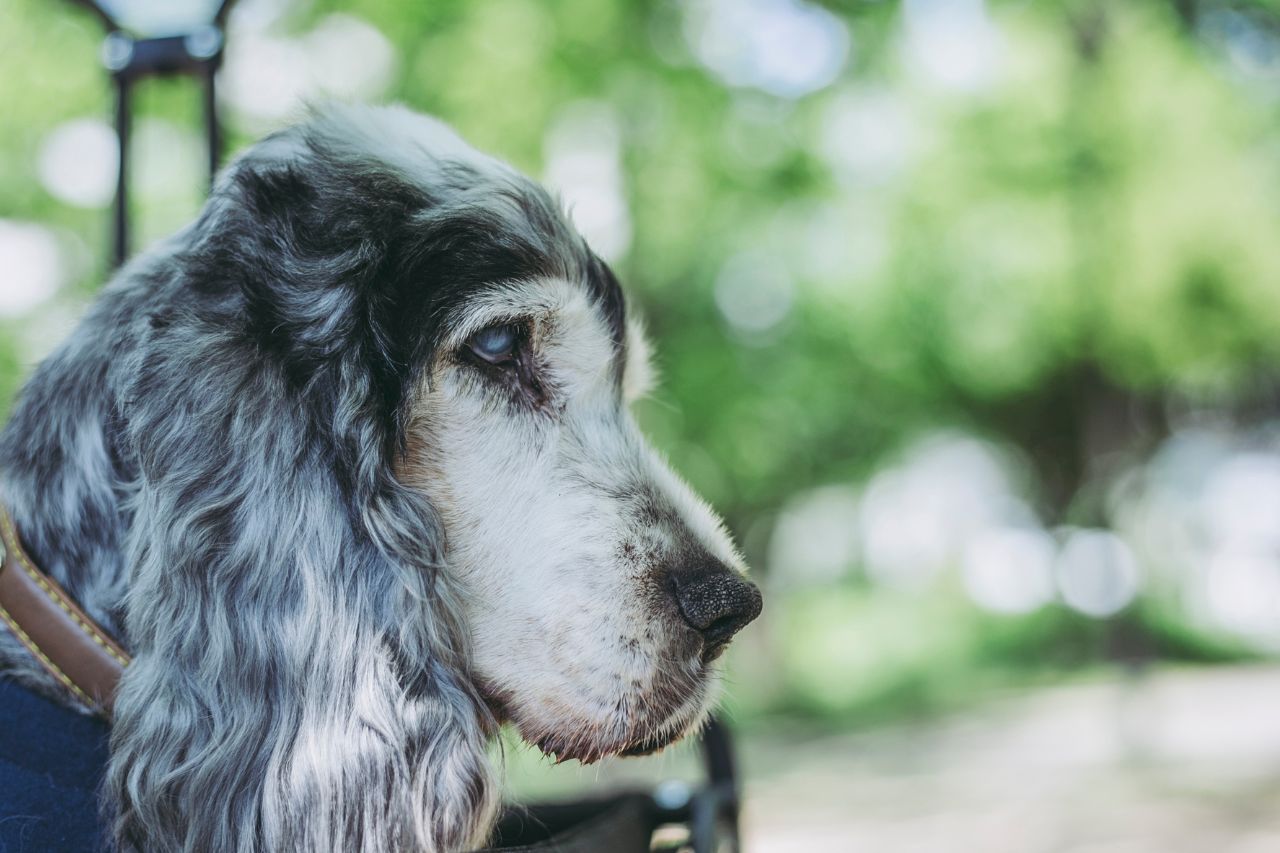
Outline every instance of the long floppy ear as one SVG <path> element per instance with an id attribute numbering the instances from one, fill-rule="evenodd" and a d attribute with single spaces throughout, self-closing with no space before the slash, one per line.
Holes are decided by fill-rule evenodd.
<path id="1" fill-rule="evenodd" d="M 108 786 L 118 808 L 116 835 L 121 850 L 451 850 L 477 846 L 491 823 L 495 800 L 484 748 L 493 724 L 465 673 L 465 645 L 447 583 L 439 575 L 443 533 L 427 500 L 397 482 L 393 468 L 412 385 L 412 345 L 396 338 L 406 310 L 380 282 L 390 269 L 387 225 L 419 201 L 389 178 L 370 175 L 326 188 L 310 165 L 249 160 L 232 167 L 200 220 L 173 252 L 174 278 L 160 289 L 148 337 L 134 357 L 123 417 L 141 471 L 128 550 L 131 578 L 126 627 L 136 653 L 118 694 Z"/>

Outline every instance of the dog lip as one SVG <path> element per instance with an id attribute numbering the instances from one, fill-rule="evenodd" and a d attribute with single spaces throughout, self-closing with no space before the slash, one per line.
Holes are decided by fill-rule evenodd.
<path id="1" fill-rule="evenodd" d="M 690 732 L 704 705 L 708 681 L 713 677 L 713 668 L 701 660 L 701 640 L 696 648 L 688 650 L 688 657 L 665 661 L 670 664 L 678 664 L 676 672 L 669 672 L 669 676 L 679 675 L 688 680 L 685 689 L 667 697 L 671 706 L 661 710 L 649 703 L 650 721 L 630 720 L 591 721 L 573 717 L 569 708 L 561 707 L 560 711 L 570 711 L 566 716 L 531 713 L 529 706 L 521 706 L 512 692 L 498 688 L 491 682 L 477 682 L 481 693 L 501 723 L 514 723 L 523 741 L 559 764 L 573 760 L 587 766 L 609 757 L 638 757 L 656 753 L 680 740 Z M 641 735 L 646 730 L 651 731 L 656 728 L 662 731 L 656 735 Z M 630 731 L 624 735 L 619 728 Z"/>
<path id="2" fill-rule="evenodd" d="M 533 745 L 543 754 L 552 757 L 556 765 L 571 761 L 576 761 L 584 765 L 591 765 L 611 755 L 618 754 L 614 749 L 594 747 L 586 744 L 576 744 L 565 742 L 562 738 L 552 735 L 539 740 Z"/>
<path id="3" fill-rule="evenodd" d="M 719 643 L 711 644 L 705 647 L 701 655 L 701 663 L 705 666 L 714 662 L 726 651 L 731 642 L 727 640 Z"/>
<path id="4" fill-rule="evenodd" d="M 511 698 L 509 692 L 496 687 L 484 679 L 474 679 L 473 682 L 479 695 L 498 725 L 505 724 L 513 719 L 510 707 Z"/>
<path id="5" fill-rule="evenodd" d="M 646 738 L 622 749 L 618 754 L 623 757 L 639 757 L 653 754 L 663 749 L 679 739 L 680 731 L 676 730 L 668 734 L 660 737 Z"/>
<path id="6" fill-rule="evenodd" d="M 622 757 L 638 757 L 650 755 L 660 751 L 680 740 L 690 731 L 691 719 L 685 719 L 674 725 L 668 724 L 664 733 L 645 737 L 631 743 L 618 750 L 616 754 Z"/>
<path id="7" fill-rule="evenodd" d="M 660 751 L 678 741 L 690 730 L 690 720 L 686 719 L 674 725 L 669 721 L 664 725 L 665 733 L 658 735 L 645 737 L 635 740 L 607 743 L 578 741 L 554 733 L 535 739 L 526 738 L 526 742 L 530 743 L 545 755 L 552 757 L 557 764 L 567 761 L 577 761 L 585 765 L 589 765 L 609 756 L 628 757 L 646 756 Z"/>

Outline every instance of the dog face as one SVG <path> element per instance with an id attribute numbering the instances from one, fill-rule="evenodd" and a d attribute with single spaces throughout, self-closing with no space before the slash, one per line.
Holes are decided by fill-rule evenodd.
<path id="1" fill-rule="evenodd" d="M 264 349 L 276 345 L 280 330 L 291 330 L 299 360 L 324 358 L 336 334 L 346 334 L 351 348 L 381 356 L 373 384 L 389 391 L 385 421 L 395 424 L 395 479 L 427 498 L 444 528 L 443 580 L 468 640 L 468 673 L 496 715 L 517 725 L 524 739 L 559 757 L 591 761 L 610 754 L 651 752 L 680 737 L 700 722 L 714 684 L 714 661 L 735 632 L 758 615 L 761 601 L 720 521 L 646 444 L 627 407 L 648 383 L 647 349 L 611 270 L 593 254 L 544 191 L 503 163 L 476 152 L 440 123 L 397 109 L 335 111 L 294 132 L 262 143 L 243 158 L 237 173 L 243 206 L 274 225 L 253 233 L 288 237 L 269 241 L 323 251 L 318 260 L 290 260 L 295 291 L 276 285 L 258 304 L 277 305 L 296 294 L 287 312 L 258 310 Z"/>
<path id="2" fill-rule="evenodd" d="M 637 332 L 620 348 L 602 308 L 580 283 L 556 277 L 504 285 L 460 307 L 411 426 L 411 475 L 431 496 L 446 526 L 448 571 L 462 592 L 473 643 L 473 668 L 482 690 L 528 741 L 559 757 L 590 761 L 607 754 L 650 752 L 681 736 L 700 720 L 712 680 L 712 662 L 735 632 L 758 614 L 761 599 L 755 588 L 740 577 L 743 565 L 717 519 L 646 445 L 627 407 L 627 393 L 645 368 Z"/>
<path id="3" fill-rule="evenodd" d="M 431 354 L 411 395 L 399 478 L 427 495 L 443 523 L 446 541 L 445 578 L 460 598 L 469 639 L 471 676 L 496 713 L 547 753 L 588 762 L 610 754 L 639 754 L 662 748 L 700 723 L 715 681 L 714 662 L 729 639 L 760 612 L 760 592 L 742 577 L 743 563 L 718 519 L 646 444 L 627 406 L 647 385 L 647 349 L 636 323 L 628 323 L 619 284 L 540 189 L 505 165 L 474 152 L 443 126 L 406 113 L 382 114 L 359 145 L 433 200 L 428 213 L 414 214 L 400 238 L 435 285 L 431 312 Z M 415 240 L 431 243 L 434 249 L 412 249 Z"/>

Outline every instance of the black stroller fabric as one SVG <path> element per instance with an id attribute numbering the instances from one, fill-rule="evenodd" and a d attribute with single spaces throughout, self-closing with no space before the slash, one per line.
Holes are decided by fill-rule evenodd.
<path id="1" fill-rule="evenodd" d="M 107 763 L 109 729 L 103 721 L 60 706 L 7 679 L 0 679 L 0 853 L 87 853 L 108 849 L 101 833 L 97 795 Z"/>
<path id="2" fill-rule="evenodd" d="M 500 822 L 496 833 L 495 846 L 479 853 L 522 851 L 548 853 L 648 853 L 654 820 L 652 799 L 646 794 L 629 794 L 602 800 L 542 806 L 532 809 L 518 808 L 510 809 Z"/>
<path id="3" fill-rule="evenodd" d="M 101 720 L 64 708 L 11 681 L 0 679 L 0 853 L 90 853 L 109 850 L 101 823 L 98 795 L 107 762 L 109 727 Z M 736 837 L 736 799 L 731 747 L 727 730 L 713 720 L 702 735 L 711 784 L 695 793 L 691 806 L 662 809 L 647 792 L 628 792 L 605 798 L 556 804 L 509 808 L 499 823 L 491 847 L 476 853 L 519 853 L 649 853 L 654 830 L 665 824 L 686 824 L 692 831 L 692 850 L 721 849 L 711 839 Z"/>

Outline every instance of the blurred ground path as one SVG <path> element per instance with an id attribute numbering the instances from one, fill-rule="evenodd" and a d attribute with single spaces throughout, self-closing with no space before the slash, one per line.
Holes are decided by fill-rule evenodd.
<path id="1" fill-rule="evenodd" d="M 1237 667 L 1153 672 L 1135 679 L 1057 687 L 1009 697 L 933 722 L 844 735 L 811 736 L 775 729 L 750 735 L 741 745 L 749 784 L 745 817 L 748 853 L 793 853 L 819 851 L 1038 853 L 1183 853 L 1260 853 L 1280 850 L 1280 668 Z"/>

